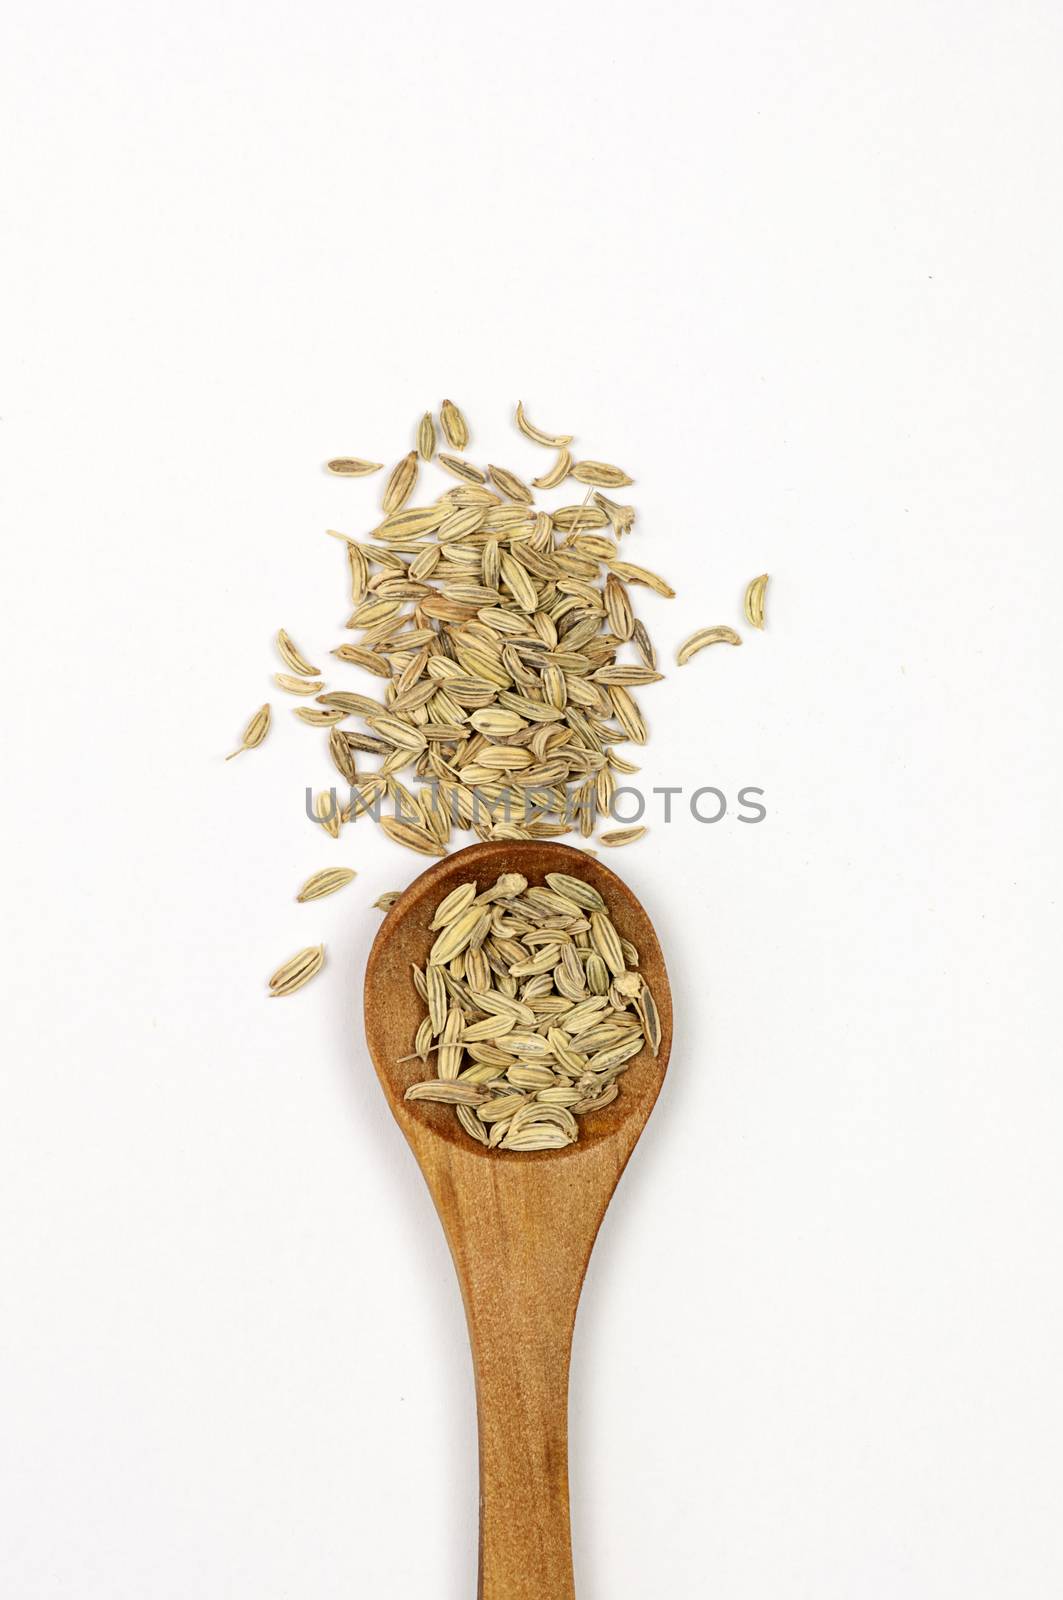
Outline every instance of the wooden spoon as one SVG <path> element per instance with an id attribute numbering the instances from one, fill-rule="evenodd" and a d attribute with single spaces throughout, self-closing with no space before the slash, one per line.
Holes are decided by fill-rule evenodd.
<path id="1" fill-rule="evenodd" d="M 672 1030 L 671 996 L 663 959 L 650 919 L 627 887 L 613 873 L 583 852 L 553 843 L 500 841 L 473 845 L 450 856 L 418 877 L 387 914 L 369 955 L 365 984 L 365 1029 L 370 1050 L 388 1102 L 421 1167 L 443 1225 L 461 1284 L 474 1360 L 478 1413 L 480 1470 L 480 1533 L 479 1600 L 574 1600 L 567 1467 L 567 1396 L 571 1343 L 577 1304 L 594 1240 L 612 1194 L 657 1098 L 668 1060 Z M 473 880 L 484 890 L 503 872 L 522 872 L 533 885 L 555 870 L 580 877 L 598 889 L 620 934 L 634 944 L 660 1013 L 662 1039 L 656 1059 L 645 1049 L 621 1076 L 619 1096 L 611 1105 L 581 1120 L 579 1142 L 563 1150 L 526 1153 L 486 1149 L 469 1138 L 447 1106 L 403 1100 L 405 1089 L 432 1071 L 409 1054 L 425 1008 L 411 981 L 411 962 L 423 966 L 435 936 L 428 928 L 438 902 L 462 882 Z"/>

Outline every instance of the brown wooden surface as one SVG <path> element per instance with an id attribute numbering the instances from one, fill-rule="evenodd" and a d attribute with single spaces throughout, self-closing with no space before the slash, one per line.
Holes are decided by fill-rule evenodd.
<path id="1" fill-rule="evenodd" d="M 370 952 L 365 981 L 365 1033 L 385 1094 L 424 1174 L 443 1225 L 461 1283 L 476 1374 L 480 1461 L 480 1600 L 572 1600 L 574 1596 L 568 1497 L 567 1396 L 572 1331 L 586 1267 L 604 1212 L 660 1090 L 672 1037 L 671 996 L 661 951 L 649 918 L 622 881 L 595 859 L 561 845 L 534 841 L 481 843 L 455 853 L 421 875 L 388 913 Z M 662 1039 L 658 1059 L 643 1051 L 620 1078 L 620 1096 L 611 1106 L 580 1120 L 580 1140 L 566 1150 L 527 1153 L 485 1149 L 464 1134 L 450 1107 L 402 1100 L 406 1087 L 428 1073 L 419 1060 L 404 1062 L 425 1009 L 410 978 L 410 963 L 424 964 L 435 935 L 427 928 L 438 902 L 461 882 L 474 878 L 483 890 L 502 872 L 522 872 L 534 885 L 552 870 L 579 875 L 602 893 L 617 929 L 640 950 L 642 972 L 652 989 L 661 1015 Z"/>

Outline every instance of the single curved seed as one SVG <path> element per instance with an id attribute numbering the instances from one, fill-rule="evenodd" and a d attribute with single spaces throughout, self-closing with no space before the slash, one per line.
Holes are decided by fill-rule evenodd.
<path id="1" fill-rule="evenodd" d="M 382 499 L 382 505 L 385 512 L 389 514 L 396 512 L 404 505 L 415 485 L 418 472 L 417 451 L 410 452 L 399 461 L 393 469 L 386 483 Z"/>
<path id="2" fill-rule="evenodd" d="M 501 1148 L 526 1152 L 564 1148 L 575 1142 L 576 1136 L 566 1130 L 538 1121 L 524 1124 L 519 1130 L 510 1129 L 500 1141 Z M 543 1111 L 551 1108 L 542 1106 Z"/>
<path id="3" fill-rule="evenodd" d="M 474 1111 L 466 1105 L 459 1103 L 454 1106 L 456 1116 L 464 1129 L 471 1137 L 486 1146 L 488 1142 L 488 1138 L 485 1128 Z"/>
<path id="4" fill-rule="evenodd" d="M 276 642 L 279 653 L 292 672 L 301 676 L 314 678 L 319 676 L 320 669 L 310 664 L 298 649 L 286 631 L 282 629 L 276 634 Z"/>
<path id="5" fill-rule="evenodd" d="M 615 488 L 630 485 L 634 480 L 620 468 L 607 463 L 595 461 L 583 461 L 575 464 L 571 471 L 571 476 L 581 483 L 606 488 Z"/>
<path id="6" fill-rule="evenodd" d="M 594 950 L 601 956 L 614 977 L 621 975 L 625 969 L 625 962 L 619 936 L 607 913 L 592 911 L 590 915 L 591 927 L 591 938 Z"/>
<path id="7" fill-rule="evenodd" d="M 384 816 L 379 820 L 383 830 L 393 841 L 419 853 L 435 857 L 444 857 L 447 852 L 427 830 L 414 824 L 405 822 L 398 819 Z"/>
<path id="8" fill-rule="evenodd" d="M 573 457 L 567 448 L 562 447 L 555 463 L 547 472 L 532 480 L 534 487 L 542 489 L 552 489 L 558 487 L 568 476 L 571 470 Z"/>
<path id="9" fill-rule="evenodd" d="M 630 740 L 642 746 L 648 742 L 648 729 L 634 698 L 624 686 L 608 685 L 607 692 L 615 715 Z"/>
<path id="10" fill-rule="evenodd" d="M 654 1056 L 658 1056 L 661 1039 L 661 1028 L 659 1015 L 653 995 L 649 987 L 645 984 L 636 1002 L 636 1007 L 642 1020 L 645 1037 Z"/>
<path id="11" fill-rule="evenodd" d="M 224 758 L 226 762 L 245 750 L 257 748 L 265 739 L 271 724 L 271 707 L 267 702 L 250 719 L 245 729 L 240 746 Z"/>
<path id="12" fill-rule="evenodd" d="M 546 874 L 546 882 L 557 893 L 572 901 L 583 909 L 605 911 L 605 901 L 599 892 L 584 881 L 568 874 L 556 872 Z"/>
<path id="13" fill-rule="evenodd" d="M 444 453 L 440 453 L 437 457 L 437 464 L 450 474 L 470 484 L 481 486 L 486 483 L 486 475 L 482 470 L 471 463 L 455 456 Z"/>
<path id="14" fill-rule="evenodd" d="M 602 845 L 609 847 L 621 847 L 639 840 L 648 833 L 648 828 L 644 826 L 635 826 L 628 828 L 614 830 L 599 835 L 599 840 Z"/>
<path id="15" fill-rule="evenodd" d="M 352 477 L 358 477 L 372 474 L 382 469 L 382 463 L 376 463 L 358 458 L 342 457 L 330 460 L 327 464 L 327 470 L 336 475 Z"/>
<path id="16" fill-rule="evenodd" d="M 307 707 L 302 706 L 293 708 L 293 714 L 308 724 L 314 726 L 331 726 L 345 719 L 350 714 L 341 709 L 334 709 Z"/>
<path id="17" fill-rule="evenodd" d="M 267 982 L 272 997 L 281 997 L 293 993 L 312 979 L 323 967 L 325 960 L 324 946 L 306 947 L 277 970 Z"/>
<path id="18" fill-rule="evenodd" d="M 325 683 L 321 680 L 311 680 L 277 672 L 274 676 L 274 682 L 283 690 L 288 693 L 301 696 L 311 696 L 325 689 Z"/>
<path id="19" fill-rule="evenodd" d="M 525 483 L 509 470 L 490 464 L 488 464 L 488 473 L 492 481 L 499 490 L 511 500 L 525 504 L 531 504 L 533 497 L 531 491 Z"/>
<path id="20" fill-rule="evenodd" d="M 624 664 L 602 668 L 592 674 L 593 681 L 601 683 L 625 686 L 643 686 L 663 680 L 664 675 L 645 667 Z"/>
<path id="21" fill-rule="evenodd" d="M 604 597 L 606 616 L 610 628 L 617 638 L 626 641 L 632 637 L 634 626 L 634 616 L 624 585 L 614 572 L 610 572 L 606 580 Z"/>
<path id="22" fill-rule="evenodd" d="M 740 635 L 729 626 L 722 625 L 699 630 L 690 636 L 678 649 L 676 658 L 679 665 L 683 665 L 690 661 L 699 651 L 713 644 L 726 643 L 738 647 L 742 642 Z"/>
<path id="23" fill-rule="evenodd" d="M 764 573 L 752 580 L 746 589 L 744 605 L 746 617 L 754 628 L 763 629 L 765 625 L 764 606 L 765 592 L 770 576 Z"/>
<path id="24" fill-rule="evenodd" d="M 417 446 L 421 459 L 427 462 L 431 460 L 435 452 L 436 442 L 436 435 L 433 417 L 431 412 L 425 412 L 418 427 Z"/>
<path id="25" fill-rule="evenodd" d="M 637 618 L 633 630 L 632 638 L 640 654 L 647 669 L 655 671 L 657 664 L 657 653 L 644 624 Z"/>
<path id="26" fill-rule="evenodd" d="M 434 1038 L 442 1033 L 448 1018 L 448 999 L 445 981 L 440 967 L 429 962 L 425 970 L 425 978 L 427 993 L 426 1002 L 428 1006 L 431 1035 Z"/>
<path id="27" fill-rule="evenodd" d="M 333 868 L 321 871 L 307 879 L 297 894 L 296 900 L 301 903 L 321 898 L 336 892 L 354 879 L 356 875 L 354 869 L 342 868 Z"/>
<path id="28" fill-rule="evenodd" d="M 470 715 L 469 720 L 474 729 L 486 737 L 494 739 L 511 737 L 521 731 L 526 725 L 523 719 L 515 712 L 496 707 L 488 707 L 474 712 Z"/>
<path id="29" fill-rule="evenodd" d="M 334 839 L 339 839 L 342 821 L 342 815 L 335 790 L 321 791 L 314 799 L 312 808 L 315 821 Z"/>
<path id="30" fill-rule="evenodd" d="M 372 904 L 373 908 L 386 912 L 390 910 L 401 896 L 402 891 L 388 891 L 381 894 Z"/>
<path id="31" fill-rule="evenodd" d="M 364 719 L 372 729 L 391 744 L 414 755 L 418 754 L 425 748 L 425 739 L 423 733 L 411 724 L 382 712 L 376 715 L 368 716 Z"/>
<path id="32" fill-rule="evenodd" d="M 456 450 L 464 450 L 469 443 L 469 431 L 466 419 L 456 404 L 447 398 L 441 403 L 440 420 L 444 435 L 449 445 Z"/>
<path id="33" fill-rule="evenodd" d="M 675 598 L 675 590 L 655 573 L 636 564 L 618 560 L 612 560 L 608 563 L 612 573 L 624 582 L 645 586 L 665 598 Z"/>
<path id="34" fill-rule="evenodd" d="M 461 884 L 441 901 L 429 926 L 429 930 L 435 930 L 443 927 L 454 920 L 472 901 L 476 894 L 476 882 Z"/>
<path id="35" fill-rule="evenodd" d="M 426 507 L 392 511 L 379 526 L 372 530 L 372 537 L 391 542 L 399 540 L 415 539 L 438 528 L 446 518 L 448 508 L 438 505 Z"/>
<path id="36" fill-rule="evenodd" d="M 605 527 L 609 523 L 605 512 L 593 504 L 583 504 L 559 508 L 551 513 L 554 526 L 560 531 L 568 533 Z"/>
<path id="37" fill-rule="evenodd" d="M 338 647 L 331 652 L 337 658 L 360 666 L 379 677 L 391 678 L 391 670 L 388 661 L 370 649 L 358 646 L 345 644 Z"/>
<path id="38" fill-rule="evenodd" d="M 437 536 L 440 544 L 463 541 L 480 528 L 484 519 L 484 508 L 479 505 L 455 510 L 438 525 Z"/>
<path id="39" fill-rule="evenodd" d="M 333 763 L 339 773 L 348 783 L 353 784 L 357 781 L 358 775 L 355 754 L 345 733 L 337 727 L 331 727 L 329 735 L 329 753 Z"/>
<path id="40" fill-rule="evenodd" d="M 411 1085 L 403 1097 L 408 1101 L 425 1101 L 451 1105 L 479 1106 L 485 1104 L 490 1097 L 486 1091 L 471 1083 L 448 1082 L 434 1079 Z"/>
<path id="41" fill-rule="evenodd" d="M 518 427 L 525 436 L 541 445 L 560 449 L 572 443 L 573 435 L 557 435 L 549 434 L 533 426 L 525 414 L 522 402 L 518 402 L 516 407 L 515 420 Z"/>

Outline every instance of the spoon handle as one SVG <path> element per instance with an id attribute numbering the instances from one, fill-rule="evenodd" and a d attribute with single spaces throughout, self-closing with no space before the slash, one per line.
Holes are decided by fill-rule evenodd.
<path id="1" fill-rule="evenodd" d="M 539 1164 L 534 1175 L 518 1162 L 474 1161 L 474 1181 L 452 1189 L 443 1216 L 465 1302 L 476 1378 L 480 1468 L 480 1570 L 478 1600 L 575 1600 L 570 1529 L 567 1451 L 567 1404 L 571 1344 L 577 1305 L 589 1256 L 605 1207 L 589 1197 L 578 1157 Z"/>

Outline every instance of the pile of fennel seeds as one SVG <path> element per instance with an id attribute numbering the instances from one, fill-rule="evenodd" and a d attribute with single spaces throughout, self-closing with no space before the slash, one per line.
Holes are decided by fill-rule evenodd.
<path id="1" fill-rule="evenodd" d="M 283 667 L 273 680 L 283 692 L 314 702 L 293 707 L 295 717 L 327 732 L 329 757 L 350 790 L 346 806 L 331 787 L 313 797 L 314 820 L 334 839 L 362 813 L 373 817 L 391 839 L 424 856 L 445 855 L 456 827 L 486 839 L 560 838 L 575 831 L 589 841 L 599 820 L 609 817 L 618 777 L 639 771 L 615 746 L 646 743 L 648 727 L 633 690 L 660 680 L 655 647 L 634 609 L 631 590 L 641 586 L 670 599 L 675 593 L 663 577 L 621 556 L 621 542 L 636 524 L 635 508 L 606 496 L 633 482 L 620 466 L 572 457 L 572 435 L 547 433 L 533 426 L 518 403 L 515 420 L 522 435 L 552 453 L 549 468 L 527 483 L 507 467 L 472 462 L 465 454 L 471 433 L 460 409 L 449 399 L 439 407 L 439 428 L 449 451 L 437 450 L 437 418 L 426 412 L 416 430 L 417 447 L 401 457 L 383 482 L 382 518 L 363 540 L 333 532 L 346 548 L 353 638 L 331 650 L 337 660 L 360 667 L 374 679 L 375 696 L 333 689 L 283 629 L 275 640 Z M 319 971 L 318 947 L 308 947 L 273 975 L 270 992 L 289 995 Z M 742 643 L 732 628 L 701 628 L 678 649 L 681 666 L 709 643 Z M 429 505 L 410 505 L 423 468 L 441 468 L 450 484 Z M 271 706 L 264 705 L 252 716 L 236 754 L 260 746 L 271 728 Z M 534 491 L 560 490 L 570 481 L 586 491 L 581 501 L 537 510 Z M 365 477 L 383 471 L 382 463 L 344 456 L 327 464 L 338 477 Z M 745 610 L 750 625 L 763 629 L 766 573 L 747 588 Z M 644 837 L 645 826 L 602 831 L 595 842 L 614 849 Z M 335 892 L 342 882 L 329 882 L 301 900 Z M 426 786 L 413 793 L 398 776 L 411 774 Z M 379 757 L 377 770 L 365 770 L 365 756 Z"/>
<path id="2" fill-rule="evenodd" d="M 622 558 L 621 541 L 634 525 L 636 510 L 605 495 L 633 482 L 621 467 L 572 457 L 572 436 L 537 430 L 517 405 L 516 425 L 528 439 L 551 452 L 549 469 L 527 483 L 509 468 L 467 458 L 470 430 L 458 406 L 444 401 L 438 425 L 449 451 L 437 451 L 437 420 L 428 412 L 417 428 L 417 447 L 401 458 L 384 479 L 382 517 L 364 539 L 338 534 L 346 549 L 351 601 L 350 640 L 331 651 L 336 660 L 361 667 L 379 680 L 376 696 L 331 689 L 315 694 L 316 706 L 295 708 L 304 721 L 328 727 L 332 764 L 352 788 L 351 802 L 335 814 L 335 832 L 364 812 L 375 816 L 390 838 L 425 856 L 445 855 L 456 827 L 488 839 L 591 838 L 600 819 L 608 817 L 619 777 L 639 770 L 616 747 L 647 742 L 648 728 L 634 691 L 660 680 L 655 647 L 635 611 L 631 590 L 641 585 L 671 599 L 674 589 L 655 573 Z M 535 490 L 558 489 L 570 479 L 584 492 L 580 502 L 539 509 Z M 452 482 L 424 504 L 414 497 L 427 468 L 441 468 Z M 382 469 L 378 463 L 344 456 L 327 464 L 339 476 L 364 476 Z M 631 843 L 642 834 L 622 830 L 606 844 Z M 375 772 L 363 770 L 367 754 L 381 757 Z M 402 779 L 411 776 L 427 785 L 415 792 Z M 322 821 L 328 810 L 328 794 L 318 797 Z"/>
<path id="3" fill-rule="evenodd" d="M 524 1152 L 563 1148 L 578 1140 L 580 1116 L 602 1109 L 618 1097 L 620 1076 L 645 1046 L 656 1056 L 660 1046 L 660 1024 L 654 997 L 639 972 L 639 953 L 615 928 L 602 895 L 584 880 L 566 873 L 547 873 L 544 885 L 532 887 L 520 873 L 505 873 L 480 894 L 475 880 L 460 885 L 439 903 L 429 928 L 437 934 L 424 968 L 413 966 L 413 980 L 427 1009 L 414 1041 L 414 1056 L 427 1064 L 434 1057 L 435 1075 L 410 1086 L 404 1098 L 450 1105 L 467 1136 L 488 1147 Z"/>

